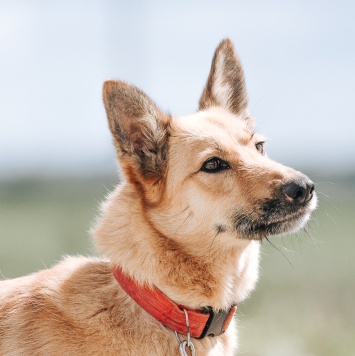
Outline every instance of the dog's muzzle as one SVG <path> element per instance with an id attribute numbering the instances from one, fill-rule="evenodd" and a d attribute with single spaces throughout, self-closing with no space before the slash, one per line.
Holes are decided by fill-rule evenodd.
<path id="1" fill-rule="evenodd" d="M 314 183 L 307 177 L 303 175 L 299 175 L 294 179 L 286 182 L 276 188 L 270 198 L 255 201 L 253 210 L 245 211 L 240 211 L 234 215 L 234 226 L 241 236 L 251 239 L 262 239 L 263 237 L 296 231 L 304 226 L 308 219 L 312 211 L 316 206 L 316 197 L 314 191 Z"/>

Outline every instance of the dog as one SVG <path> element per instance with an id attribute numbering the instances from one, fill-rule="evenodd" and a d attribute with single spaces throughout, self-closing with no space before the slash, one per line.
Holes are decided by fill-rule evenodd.
<path id="1" fill-rule="evenodd" d="M 233 355 L 237 347 L 236 322 L 233 317 L 237 304 L 246 298 L 254 288 L 258 278 L 260 242 L 265 237 L 296 231 L 304 227 L 317 203 L 313 182 L 301 173 L 270 160 L 264 152 L 264 138 L 255 132 L 255 124 L 247 108 L 247 98 L 243 70 L 230 39 L 224 39 L 216 49 L 207 81 L 200 99 L 198 111 L 192 115 L 174 118 L 162 112 L 147 95 L 137 88 L 123 81 L 109 80 L 104 83 L 103 97 L 111 133 L 124 178 L 102 205 L 102 215 L 91 232 L 102 258 L 67 257 L 54 267 L 25 277 L 0 282 L 0 355 L 33 355 Z"/>

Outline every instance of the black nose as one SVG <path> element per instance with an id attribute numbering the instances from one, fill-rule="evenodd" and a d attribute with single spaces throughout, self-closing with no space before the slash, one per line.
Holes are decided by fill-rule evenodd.
<path id="1" fill-rule="evenodd" d="M 283 193 L 285 194 L 287 199 L 299 204 L 303 203 L 310 200 L 312 198 L 312 194 L 314 190 L 314 183 L 310 180 L 307 178 L 304 179 L 295 181 L 287 182 L 282 188 Z"/>

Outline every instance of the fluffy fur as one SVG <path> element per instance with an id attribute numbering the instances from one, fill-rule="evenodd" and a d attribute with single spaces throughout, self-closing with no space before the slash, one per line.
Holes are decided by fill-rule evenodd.
<path id="1" fill-rule="evenodd" d="M 93 231 L 97 248 L 107 259 L 76 257 L 67 258 L 52 268 L 29 276 L 0 282 L 0 355 L 179 355 L 179 348 L 173 331 L 163 326 L 138 306 L 119 286 L 111 272 L 113 266 L 121 266 L 124 272 L 138 281 L 158 288 L 176 303 L 197 309 L 210 305 L 213 309 L 229 309 L 230 305 L 246 298 L 255 286 L 258 276 L 260 240 L 265 236 L 292 231 L 303 227 L 316 204 L 312 183 L 302 174 L 272 161 L 263 153 L 263 138 L 254 132 L 254 122 L 247 110 L 247 100 L 242 67 L 229 40 L 223 40 L 216 50 L 207 82 L 199 103 L 199 111 L 191 116 L 172 118 L 162 112 L 143 92 L 131 85 L 120 81 L 108 81 L 104 84 L 103 95 L 110 128 L 125 179 L 110 195 L 102 207 L 102 216 Z M 233 355 L 237 344 L 234 320 L 225 334 L 193 341 L 197 355 Z"/>

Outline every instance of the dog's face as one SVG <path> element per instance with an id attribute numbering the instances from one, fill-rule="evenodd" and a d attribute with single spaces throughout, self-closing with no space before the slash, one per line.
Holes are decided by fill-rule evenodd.
<path id="1" fill-rule="evenodd" d="M 110 81 L 105 83 L 104 98 L 110 125 L 120 162 L 128 182 L 141 192 L 142 202 L 147 218 L 159 232 L 177 240 L 205 239 L 213 241 L 218 235 L 227 237 L 220 239 L 225 245 L 241 238 L 255 239 L 296 230 L 304 226 L 316 204 L 316 198 L 313 183 L 304 175 L 270 160 L 264 152 L 264 138 L 254 131 L 254 122 L 247 110 L 247 102 L 243 72 L 230 40 L 223 40 L 216 50 L 210 74 L 199 104 L 199 111 L 193 115 L 174 119 L 162 113 L 146 95 L 136 88 L 122 82 Z"/>
<path id="2" fill-rule="evenodd" d="M 191 221 L 191 230 L 195 229 L 196 221 L 208 228 L 211 235 L 221 234 L 226 231 L 235 236 L 251 239 L 258 239 L 267 236 L 296 230 L 304 225 L 315 204 L 312 182 L 302 174 L 272 161 L 264 153 L 264 138 L 254 132 L 250 120 L 233 115 L 221 108 L 212 108 L 191 116 L 176 119 L 173 124 L 173 135 L 171 136 L 167 180 L 167 192 L 173 192 L 169 198 L 172 205 L 176 204 L 185 209 L 184 217 L 190 215 L 178 231 L 184 231 Z"/>

